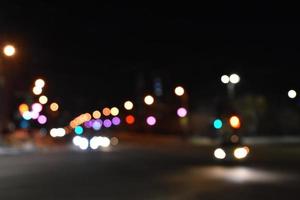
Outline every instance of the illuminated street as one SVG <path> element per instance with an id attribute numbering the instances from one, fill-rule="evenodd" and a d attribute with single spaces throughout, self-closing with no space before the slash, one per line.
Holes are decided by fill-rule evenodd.
<path id="1" fill-rule="evenodd" d="M 261 145 L 254 153 L 248 162 L 238 165 L 220 165 L 212 161 L 212 146 L 194 146 L 181 142 L 142 145 L 126 143 L 104 151 L 88 152 L 66 148 L 62 148 L 50 151 L 36 152 L 30 152 L 5 155 L 0 158 L 0 199 L 34 199 L 38 196 L 42 199 L 71 199 L 196 199 L 237 199 L 241 198 L 246 199 L 282 199 L 287 195 L 291 199 L 298 199 L 300 184 L 299 173 L 300 159 L 300 146 L 284 146 L 275 149 L 271 146 Z"/>

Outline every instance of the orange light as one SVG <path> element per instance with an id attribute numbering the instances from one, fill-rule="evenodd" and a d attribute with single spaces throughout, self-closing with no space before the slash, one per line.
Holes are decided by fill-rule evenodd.
<path id="1" fill-rule="evenodd" d="M 103 115 L 108 116 L 109 116 L 111 112 L 109 108 L 104 108 L 102 112 L 103 112 Z"/>
<path id="2" fill-rule="evenodd" d="M 22 114 L 27 111 L 29 111 L 29 108 L 27 104 L 21 104 L 19 107 L 19 112 Z"/>
<path id="3" fill-rule="evenodd" d="M 55 111 L 54 112 L 58 110 L 59 109 L 59 105 L 58 104 L 54 102 L 54 104 L 53 102 L 50 106 L 51 111 Z"/>
<path id="4" fill-rule="evenodd" d="M 101 116 L 101 115 L 100 111 L 97 110 L 93 112 L 93 116 L 95 119 L 99 119 Z"/>
<path id="5" fill-rule="evenodd" d="M 134 116 L 133 115 L 130 115 L 126 116 L 126 120 L 125 118 L 126 123 L 130 125 L 133 124 L 134 124 L 135 120 Z"/>
<path id="6" fill-rule="evenodd" d="M 232 116 L 229 121 L 231 126 L 233 126 L 231 127 L 237 129 L 240 128 L 241 124 L 240 123 L 240 119 L 236 116 Z"/>

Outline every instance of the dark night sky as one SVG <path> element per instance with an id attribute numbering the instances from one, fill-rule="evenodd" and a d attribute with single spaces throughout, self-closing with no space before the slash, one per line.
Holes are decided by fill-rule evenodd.
<path id="1" fill-rule="evenodd" d="M 0 43 L 4 40 L 16 41 L 20 46 L 20 61 L 23 65 L 19 72 L 25 79 L 32 80 L 38 75 L 45 77 L 49 84 L 49 92 L 53 98 L 59 98 L 70 109 L 78 106 L 83 102 L 84 106 L 79 109 L 89 109 L 103 103 L 112 102 L 116 103 L 134 94 L 137 74 L 142 73 L 149 80 L 157 75 L 161 75 L 169 81 L 170 85 L 181 84 L 186 86 L 195 100 L 205 96 L 214 96 L 216 92 L 224 91 L 224 87 L 219 83 L 220 74 L 236 72 L 242 76 L 240 91 L 271 94 L 285 92 L 289 87 L 299 88 L 300 78 L 293 67 L 299 66 L 299 48 L 300 44 L 299 17 L 293 5 L 274 5 L 269 2 L 252 4 L 242 4 L 235 2 L 201 4 L 128 4 L 121 1 L 116 1 L 108 3 L 90 3 L 86 2 L 63 4 L 40 1 L 36 3 L 3 3 L 0 8 Z M 196 73 L 198 67 L 202 73 Z"/>

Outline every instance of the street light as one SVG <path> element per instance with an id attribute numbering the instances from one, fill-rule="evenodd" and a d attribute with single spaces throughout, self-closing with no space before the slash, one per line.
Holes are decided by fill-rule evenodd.
<path id="1" fill-rule="evenodd" d="M 222 83 L 227 85 L 227 91 L 230 99 L 233 99 L 235 94 L 234 93 L 234 89 L 236 84 L 240 82 L 240 76 L 237 74 L 231 74 L 230 76 L 226 75 L 222 75 L 221 77 L 221 81 Z"/>
<path id="2" fill-rule="evenodd" d="M 292 89 L 288 91 L 288 97 L 292 99 L 296 98 L 297 94 L 298 93 L 294 90 Z"/>
<path id="3" fill-rule="evenodd" d="M 14 56 L 16 52 L 16 50 L 14 46 L 9 44 L 10 45 L 5 45 L 3 48 L 3 54 L 8 57 Z"/>

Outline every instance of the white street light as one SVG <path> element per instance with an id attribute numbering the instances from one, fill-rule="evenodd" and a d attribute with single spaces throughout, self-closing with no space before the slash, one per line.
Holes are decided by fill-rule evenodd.
<path id="1" fill-rule="evenodd" d="M 292 99 L 296 98 L 297 94 L 298 93 L 294 90 L 289 90 L 288 93 L 288 97 Z"/>

